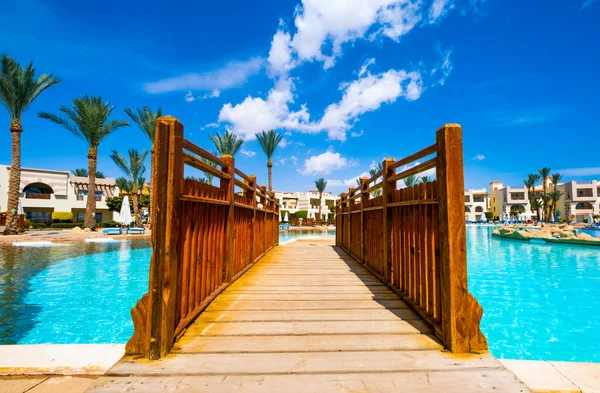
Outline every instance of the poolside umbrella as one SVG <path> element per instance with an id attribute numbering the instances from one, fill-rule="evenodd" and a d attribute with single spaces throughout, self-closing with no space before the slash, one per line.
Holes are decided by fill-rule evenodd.
<path id="1" fill-rule="evenodd" d="M 485 214 L 486 213 L 482 213 L 481 216 L 481 222 L 486 223 L 487 221 Z"/>
<path id="2" fill-rule="evenodd" d="M 548 221 L 553 222 L 555 221 L 554 215 L 552 212 L 550 215 L 550 220 Z"/>
<path id="3" fill-rule="evenodd" d="M 123 199 L 121 208 L 118 219 L 118 222 L 122 224 L 123 225 L 130 225 L 132 219 L 129 202 L 128 196 L 125 196 Z"/>
<path id="4" fill-rule="evenodd" d="M 593 217 L 591 213 L 589 213 L 588 216 L 588 224 L 593 224 L 594 220 L 593 222 Z"/>
<path id="5" fill-rule="evenodd" d="M 279 214 L 279 222 L 282 222 L 283 220 L 282 216 L 283 215 Z"/>
<path id="6" fill-rule="evenodd" d="M 24 214 L 24 210 L 23 208 L 21 199 L 19 199 L 17 213 L 18 215 L 22 215 Z"/>
<path id="7" fill-rule="evenodd" d="M 289 221 L 288 216 L 288 212 L 285 213 L 284 221 L 287 222 Z"/>

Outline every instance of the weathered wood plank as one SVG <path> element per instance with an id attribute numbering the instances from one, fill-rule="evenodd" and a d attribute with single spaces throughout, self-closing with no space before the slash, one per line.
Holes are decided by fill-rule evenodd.
<path id="1" fill-rule="evenodd" d="M 320 310 L 317 313 L 312 310 L 264 310 L 259 313 L 252 311 L 205 311 L 198 317 L 197 322 L 212 322 L 216 321 L 223 322 L 264 321 L 363 321 L 379 321 L 412 320 L 419 319 L 419 316 L 413 311 L 409 309 L 360 309 L 358 310 Z"/>
<path id="2" fill-rule="evenodd" d="M 225 378 L 221 375 L 209 376 L 178 376 L 168 377 L 164 376 L 124 377 L 104 377 L 96 381 L 88 391 L 90 393 L 129 393 L 136 392 L 155 393 L 167 391 L 193 393 L 209 392 L 214 393 L 237 393 L 241 392 L 252 393 L 277 392 L 296 393 L 316 392 L 323 393 L 343 393 L 354 392 L 385 393 L 398 391 L 415 393 L 432 392 L 457 393 L 481 393 L 485 392 L 506 393 L 530 392 L 531 391 L 508 370 L 467 370 L 457 371 L 405 372 L 340 374 L 270 375 L 250 377 L 246 376 L 232 376 Z"/>
<path id="3" fill-rule="evenodd" d="M 207 336 L 240 336 L 263 335 L 267 336 L 274 335 L 310 335 L 357 334 L 408 334 L 431 333 L 431 328 L 424 322 L 420 320 L 403 321 L 398 319 L 390 321 L 370 321 L 366 320 L 358 321 L 287 321 L 283 322 L 277 321 L 240 322 L 234 321 L 227 323 L 197 321 L 186 331 L 188 336 L 198 335 Z"/>
<path id="4" fill-rule="evenodd" d="M 218 298 L 206 308 L 208 311 L 229 310 L 290 310 L 294 309 L 299 310 L 308 310 L 361 309 L 377 309 L 400 308 L 407 308 L 408 306 L 402 300 L 381 300 L 377 301 L 369 300 L 356 300 L 343 302 L 335 301 L 305 301 L 299 304 L 293 301 L 262 301 L 264 302 L 239 301 L 231 302 L 223 301 Z"/>
<path id="5" fill-rule="evenodd" d="M 106 373 L 111 376 L 144 375 L 166 375 L 170 374 L 185 375 L 267 375 L 278 374 L 343 373 L 397 372 L 420 371 L 462 370 L 472 368 L 496 370 L 503 368 L 502 364 L 490 355 L 465 355 L 457 362 L 457 357 L 452 354 L 432 350 L 428 351 L 377 351 L 285 353 L 207 354 L 185 354 L 167 357 L 162 362 L 149 363 L 136 361 L 133 357 L 126 358 Z"/>
<path id="6" fill-rule="evenodd" d="M 211 336 L 184 336 L 175 345 L 173 351 L 184 353 L 258 353 L 281 352 L 317 352 L 340 351 L 386 351 L 395 350 L 400 351 L 440 349 L 442 348 L 438 341 L 431 336 L 420 334 L 409 334 L 405 335 L 322 335 L 288 336 L 284 335 L 276 336 L 247 336 L 243 337 Z"/>

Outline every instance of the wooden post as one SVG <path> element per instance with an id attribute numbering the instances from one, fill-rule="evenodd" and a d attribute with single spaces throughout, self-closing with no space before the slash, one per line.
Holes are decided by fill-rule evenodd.
<path id="1" fill-rule="evenodd" d="M 361 215 L 360 213 L 361 219 L 361 233 L 360 256 L 360 262 L 363 263 L 365 262 L 365 229 L 364 212 L 365 202 L 370 199 L 370 193 L 364 191 L 368 190 L 368 182 L 369 178 L 363 176 L 361 179 Z"/>
<path id="2" fill-rule="evenodd" d="M 437 131 L 437 160 L 436 164 L 438 189 L 440 249 L 441 291 L 441 312 L 442 340 L 445 347 L 453 352 L 479 352 L 487 349 L 487 342 L 480 330 L 480 322 L 483 311 L 475 298 L 468 292 L 467 279 L 466 234 L 464 215 L 464 183 L 462 141 L 462 130 L 460 125 L 454 124 L 447 124 Z"/>
<path id="3" fill-rule="evenodd" d="M 387 205 L 392 201 L 394 192 L 396 191 L 396 181 L 390 182 L 387 180 L 395 174 L 396 170 L 389 167 L 396 161 L 390 158 L 385 158 L 382 163 L 383 172 L 382 179 L 382 195 L 383 217 L 383 255 L 384 269 L 383 274 L 385 283 L 391 283 L 392 271 L 392 224 L 392 212 Z"/>
<path id="4" fill-rule="evenodd" d="M 174 341 L 176 297 L 178 280 L 178 260 L 179 222 L 180 206 L 179 199 L 182 192 L 184 168 L 182 152 L 183 146 L 183 125 L 174 117 L 167 116 L 157 119 L 156 131 L 153 182 L 157 186 L 153 193 L 153 223 L 152 240 L 154 251 L 150 268 L 149 291 L 147 313 L 146 337 L 144 347 L 141 351 L 147 350 L 144 356 L 154 360 L 167 355 L 172 347 Z"/>
<path id="5" fill-rule="evenodd" d="M 261 240 L 263 245 L 262 249 L 262 253 L 265 253 L 268 247 L 267 246 L 267 241 L 266 243 L 267 235 L 267 200 L 268 202 L 267 193 L 267 189 L 265 185 L 261 185 L 260 188 L 261 192 L 265 196 L 260 198 L 260 203 L 262 204 L 263 208 L 263 235 Z"/>
<path id="6" fill-rule="evenodd" d="M 355 195 L 356 189 L 355 187 L 349 187 L 348 204 L 348 235 L 347 250 L 352 256 L 356 257 L 357 256 L 353 254 L 352 249 L 353 249 L 352 244 L 352 213 L 351 215 L 352 208 L 355 203 L 355 199 L 353 199 L 354 195 Z"/>
<path id="7" fill-rule="evenodd" d="M 336 227 L 336 234 L 338 230 L 339 231 L 340 235 L 340 247 L 345 248 L 344 243 L 344 237 L 345 239 L 344 230 L 344 219 L 345 221 L 344 214 L 344 206 L 346 203 L 346 193 L 341 193 L 340 196 L 340 228 L 338 229 Z"/>
<path id="8" fill-rule="evenodd" d="M 223 283 L 229 283 L 233 277 L 234 225 L 235 197 L 235 183 L 234 179 L 235 173 L 235 167 L 234 158 L 230 155 L 224 155 L 220 157 L 227 165 L 226 167 L 222 167 L 221 170 L 231 177 L 228 179 L 220 179 L 220 189 L 226 192 L 226 199 L 229 203 L 227 210 L 227 218 L 225 230 L 225 242 L 223 273 Z"/>
<path id="9" fill-rule="evenodd" d="M 251 187 L 252 187 L 252 191 L 245 191 L 245 196 L 251 199 L 252 212 L 251 231 L 251 262 L 249 263 L 254 263 L 255 257 L 255 246 L 254 242 L 255 236 L 255 231 L 256 209 L 256 176 L 251 175 L 247 177 L 249 177 L 250 181 L 243 181 Z"/>

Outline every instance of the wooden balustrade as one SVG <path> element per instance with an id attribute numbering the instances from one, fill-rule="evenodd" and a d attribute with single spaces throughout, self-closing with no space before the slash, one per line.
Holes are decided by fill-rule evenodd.
<path id="1" fill-rule="evenodd" d="M 149 290 L 131 311 L 134 324 L 134 333 L 126 347 L 126 353 L 139 354 L 150 359 L 157 359 L 168 354 L 176 340 L 212 300 L 278 243 L 279 205 L 272 192 L 267 192 L 265 186 L 257 186 L 255 177 L 246 175 L 235 167 L 234 158 L 226 155 L 219 158 L 183 138 L 183 125 L 174 117 L 162 117 L 157 120 L 153 159 L 152 236 L 153 251 L 150 268 Z M 184 178 L 184 165 L 206 172 L 220 179 L 219 187 Z"/>
<path id="2" fill-rule="evenodd" d="M 464 218 L 464 182 L 462 144 L 462 130 L 459 125 L 448 124 L 438 130 L 436 143 L 401 160 L 385 159 L 382 164 L 383 169 L 372 177 L 361 179 L 360 191 L 351 187 L 348 194 L 342 193 L 336 207 L 336 243 L 404 299 L 408 305 L 430 324 L 445 347 L 453 352 L 479 352 L 487 349 L 487 341 L 479 329 L 483 310 L 467 289 L 466 232 Z M 436 181 L 405 188 L 397 189 L 398 181 L 434 168 L 436 172 Z"/>

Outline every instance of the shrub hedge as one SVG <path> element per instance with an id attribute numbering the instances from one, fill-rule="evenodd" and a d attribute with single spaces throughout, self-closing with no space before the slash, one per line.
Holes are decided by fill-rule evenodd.
<path id="1" fill-rule="evenodd" d="M 295 213 L 295 217 L 298 219 L 306 219 L 308 215 L 308 211 L 306 210 L 300 210 Z"/>
<path id="2" fill-rule="evenodd" d="M 53 223 L 72 223 L 73 221 L 73 216 L 72 212 L 66 212 L 54 211 L 56 212 L 52 212 L 51 216 Z"/>
<path id="3" fill-rule="evenodd" d="M 72 223 L 74 222 L 69 223 L 63 222 L 61 223 L 54 223 L 50 225 L 51 228 L 58 229 L 70 229 L 75 227 L 79 227 L 83 228 L 83 224 L 82 222 L 78 222 Z"/>

